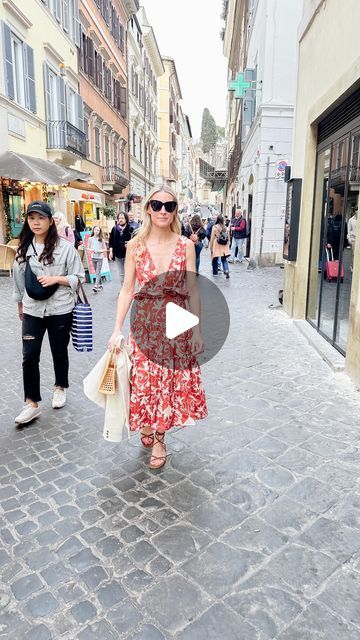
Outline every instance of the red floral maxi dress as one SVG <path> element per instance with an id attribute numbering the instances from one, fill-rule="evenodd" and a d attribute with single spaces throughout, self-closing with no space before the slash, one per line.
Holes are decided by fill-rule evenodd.
<path id="1" fill-rule="evenodd" d="M 145 244 L 139 243 L 135 249 L 136 275 L 140 290 L 134 294 L 136 309 L 129 338 L 130 345 L 133 350 L 132 361 L 130 411 L 130 430 L 135 431 L 150 426 L 154 429 L 167 430 L 205 418 L 207 414 L 205 393 L 201 383 L 201 373 L 196 357 L 191 354 L 191 331 L 185 332 L 173 340 L 167 340 L 165 332 L 166 304 L 171 301 L 186 309 L 187 296 L 185 280 L 186 272 L 186 238 L 179 237 L 167 271 L 159 278 L 151 256 Z"/>

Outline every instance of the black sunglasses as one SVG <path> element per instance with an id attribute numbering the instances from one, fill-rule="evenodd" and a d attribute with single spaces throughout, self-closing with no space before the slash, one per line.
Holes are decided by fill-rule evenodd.
<path id="1" fill-rule="evenodd" d="M 157 200 L 150 200 L 149 203 L 151 207 L 154 212 L 160 212 L 163 206 L 164 206 L 167 213 L 172 213 L 176 210 L 177 202 L 173 201 L 164 202 Z"/>

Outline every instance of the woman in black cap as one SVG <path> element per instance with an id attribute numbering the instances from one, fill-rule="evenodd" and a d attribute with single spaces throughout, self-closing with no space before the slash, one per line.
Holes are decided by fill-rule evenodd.
<path id="1" fill-rule="evenodd" d="M 79 255 L 73 245 L 58 236 L 51 207 L 46 202 L 34 201 L 27 208 L 26 218 L 20 236 L 20 240 L 14 265 L 14 297 L 18 304 L 18 312 L 22 325 L 23 357 L 23 377 L 25 406 L 14 422 L 19 425 L 27 424 L 40 415 L 40 379 L 39 364 L 42 342 L 47 330 L 54 364 L 55 384 L 52 407 L 58 409 L 66 404 L 66 389 L 68 385 L 68 372 L 69 364 L 67 348 L 69 343 L 72 320 L 72 312 L 75 302 L 75 295 L 79 278 L 84 279 L 84 272 Z"/>

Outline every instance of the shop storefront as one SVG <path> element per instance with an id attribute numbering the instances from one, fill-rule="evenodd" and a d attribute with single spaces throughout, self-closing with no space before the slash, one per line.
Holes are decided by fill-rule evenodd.
<path id="1" fill-rule="evenodd" d="M 67 196 L 69 209 L 68 214 L 68 219 L 71 224 L 74 224 L 75 216 L 80 215 L 84 220 L 86 227 L 92 227 L 96 220 L 100 220 L 105 204 L 105 195 L 97 191 L 90 191 L 86 189 L 80 189 L 72 187 L 69 187 Z"/>
<path id="2" fill-rule="evenodd" d="M 351 296 L 353 280 L 358 278 L 354 265 L 354 255 L 357 219 L 359 202 L 360 178 L 360 91 L 356 91 L 319 123 L 318 128 L 316 168 L 309 267 L 306 318 L 332 345 L 345 355 L 347 350 Z"/>

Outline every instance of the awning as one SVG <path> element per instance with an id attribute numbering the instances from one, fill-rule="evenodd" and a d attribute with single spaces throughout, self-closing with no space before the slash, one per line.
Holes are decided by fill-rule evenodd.
<path id="1" fill-rule="evenodd" d="M 98 186 L 95 183 L 81 180 L 75 180 L 70 182 L 69 187 L 82 190 L 84 191 L 100 193 L 106 195 L 107 195 L 107 192 L 106 192 Z"/>
<path id="2" fill-rule="evenodd" d="M 38 182 L 53 185 L 67 184 L 71 181 L 81 179 L 88 180 L 89 174 L 62 166 L 56 163 L 31 156 L 24 155 L 11 151 L 7 151 L 0 155 L 0 176 L 3 178 L 8 178 L 19 181 Z"/>

